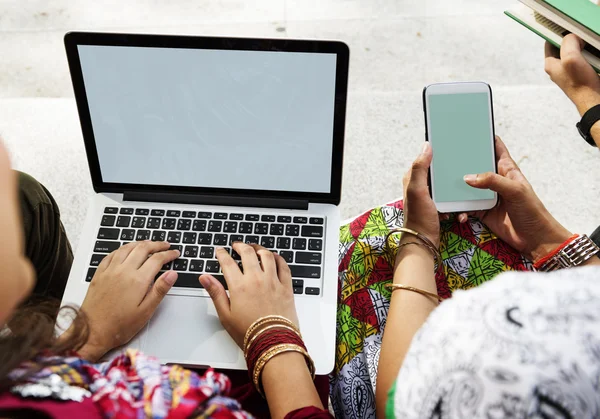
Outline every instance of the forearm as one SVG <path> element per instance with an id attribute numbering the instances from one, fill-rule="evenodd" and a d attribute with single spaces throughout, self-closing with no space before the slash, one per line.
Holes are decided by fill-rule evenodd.
<path id="1" fill-rule="evenodd" d="M 415 334 L 423 324 L 433 309 L 437 306 L 437 302 L 431 298 L 417 293 L 405 290 L 394 291 L 391 301 L 382 342 L 377 379 L 376 398 L 377 416 L 381 418 L 385 416 L 385 409 L 388 392 L 398 375 L 400 368 Z M 402 248 L 398 256 L 393 281 L 437 294 L 434 272 L 434 263 L 431 253 L 421 246 L 413 245 Z M 415 240 L 413 237 L 405 240 Z"/>
<path id="2" fill-rule="evenodd" d="M 288 352 L 276 356 L 265 365 L 262 375 L 262 383 L 272 418 L 283 418 L 290 412 L 303 407 L 312 406 L 322 409 L 323 407 L 306 364 L 306 360 L 302 354 L 295 352 Z"/>
<path id="3" fill-rule="evenodd" d="M 575 97 L 573 101 L 577 108 L 580 115 L 583 116 L 588 110 L 597 105 L 600 104 L 600 94 L 593 92 L 584 92 Z M 590 132 L 595 142 L 600 145 L 600 122 L 596 122 L 592 127 Z"/>

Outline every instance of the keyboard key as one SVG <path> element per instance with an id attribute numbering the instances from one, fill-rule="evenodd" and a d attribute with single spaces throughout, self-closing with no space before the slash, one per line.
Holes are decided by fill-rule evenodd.
<path id="1" fill-rule="evenodd" d="M 256 223 L 254 227 L 254 234 L 263 235 L 268 234 L 269 225 L 266 223 Z"/>
<path id="2" fill-rule="evenodd" d="M 201 284 L 198 279 L 199 275 L 196 273 L 180 272 L 178 274 L 178 278 L 174 285 L 174 286 L 178 287 L 189 288 L 196 288 L 201 289 L 203 288 Z M 212 274 L 218 281 L 222 283 L 226 290 L 227 290 L 226 282 L 223 275 L 219 274 Z M 160 272 L 159 275 L 163 273 L 164 272 Z"/>
<path id="3" fill-rule="evenodd" d="M 234 234 L 229 236 L 229 243 L 230 247 L 235 242 L 243 242 L 244 240 L 244 239 L 243 235 L 238 235 Z"/>
<path id="4" fill-rule="evenodd" d="M 248 234 L 248 233 L 252 233 L 253 229 L 253 224 L 248 222 L 241 222 L 239 226 L 239 233 Z"/>
<path id="5" fill-rule="evenodd" d="M 258 214 L 246 214 L 245 219 L 245 220 L 250 221 L 259 221 L 260 218 Z"/>
<path id="6" fill-rule="evenodd" d="M 104 211 L 104 213 L 109 214 L 117 214 L 118 210 L 118 208 L 116 207 L 106 207 Z"/>
<path id="7" fill-rule="evenodd" d="M 303 287 L 293 287 L 293 293 L 296 294 L 303 294 Z"/>
<path id="8" fill-rule="evenodd" d="M 153 209 L 150 214 L 152 216 L 161 216 L 161 217 L 165 215 L 165 210 L 161 210 Z"/>
<path id="9" fill-rule="evenodd" d="M 166 231 L 156 230 L 152 232 L 151 240 L 154 241 L 166 241 Z"/>
<path id="10" fill-rule="evenodd" d="M 211 244 L 213 235 L 209 233 L 199 233 L 198 236 L 198 244 Z"/>
<path id="11" fill-rule="evenodd" d="M 122 246 L 125 246 L 127 244 L 132 243 L 129 241 L 123 241 L 122 244 Z"/>
<path id="12" fill-rule="evenodd" d="M 190 258 L 194 258 L 197 257 L 199 248 L 197 247 L 199 246 L 185 246 L 185 248 L 183 256 Z"/>
<path id="13" fill-rule="evenodd" d="M 261 239 L 261 246 L 262 246 L 268 249 L 271 249 L 275 247 L 275 237 L 269 236 L 263 236 Z"/>
<path id="14" fill-rule="evenodd" d="M 169 262 L 163 265 L 162 270 L 167 271 L 171 270 L 173 262 L 171 262 L 173 261 Z M 157 277 L 161 275 L 159 273 L 159 275 Z"/>
<path id="15" fill-rule="evenodd" d="M 105 254 L 93 254 L 90 262 L 90 266 L 98 266 L 103 259 L 108 255 Z"/>
<path id="16" fill-rule="evenodd" d="M 218 273 L 220 268 L 220 265 L 218 261 L 213 260 L 209 260 L 208 262 L 207 260 L 205 272 L 210 273 Z"/>
<path id="17" fill-rule="evenodd" d="M 305 237 L 323 237 L 323 227 L 317 226 L 303 226 L 302 229 L 302 236 Z"/>
<path id="18" fill-rule="evenodd" d="M 164 218 L 162 222 L 162 224 L 161 228 L 164 230 L 171 230 L 175 229 L 176 223 L 176 219 L 174 218 Z"/>
<path id="19" fill-rule="evenodd" d="M 309 220 L 310 224 L 322 225 L 324 223 L 324 219 L 319 217 L 311 217 Z"/>
<path id="20" fill-rule="evenodd" d="M 166 215 L 168 216 L 166 217 L 180 217 L 181 212 L 178 210 L 168 210 Z"/>
<path id="21" fill-rule="evenodd" d="M 169 250 L 177 250 L 180 252 L 180 256 L 183 252 L 183 245 L 171 244 Z"/>
<path id="22" fill-rule="evenodd" d="M 156 229 L 160 228 L 161 224 L 161 219 L 159 218 L 154 217 L 150 217 L 147 222 L 147 224 L 146 228 L 152 229 Z"/>
<path id="23" fill-rule="evenodd" d="M 204 261 L 199 259 L 193 259 L 192 261 L 191 259 L 189 266 L 189 270 L 193 272 L 202 272 L 204 269 Z"/>
<path id="24" fill-rule="evenodd" d="M 234 260 L 240 261 L 241 260 L 241 256 L 234 250 L 232 248 L 231 255 Z"/>
<path id="25" fill-rule="evenodd" d="M 306 224 L 308 221 L 307 217 L 294 217 L 293 220 L 294 223 L 301 224 Z"/>
<path id="26" fill-rule="evenodd" d="M 121 233 L 120 239 L 123 241 L 133 241 L 135 238 L 135 230 L 131 229 L 123 229 Z"/>
<path id="27" fill-rule="evenodd" d="M 228 236 L 225 234 L 215 234 L 213 244 L 217 246 L 224 246 L 228 244 Z"/>
<path id="28" fill-rule="evenodd" d="M 291 273 L 292 273 L 292 277 L 297 278 L 320 278 L 321 274 L 321 268 L 317 266 L 290 265 Z"/>
<path id="29" fill-rule="evenodd" d="M 242 220 L 244 219 L 244 215 L 239 213 L 233 213 L 229 215 L 229 219 L 232 220 Z"/>
<path id="30" fill-rule="evenodd" d="M 290 249 L 291 239 L 287 237 L 279 237 L 278 239 L 277 237 L 277 242 L 276 247 L 279 249 Z"/>
<path id="31" fill-rule="evenodd" d="M 183 211 L 182 216 L 182 217 L 187 218 L 196 218 L 196 212 L 194 211 Z"/>
<path id="32" fill-rule="evenodd" d="M 116 217 L 112 215 L 103 215 L 101 222 L 101 226 L 105 226 L 110 227 L 114 226 L 115 221 Z"/>
<path id="33" fill-rule="evenodd" d="M 292 283 L 293 287 L 304 287 L 304 280 L 298 279 L 294 279 L 292 280 L 293 284 Z"/>
<path id="34" fill-rule="evenodd" d="M 215 219 L 226 219 L 228 218 L 226 213 L 215 213 L 214 216 Z"/>
<path id="35" fill-rule="evenodd" d="M 288 236 L 299 236 L 300 226 L 291 224 L 289 225 L 287 225 L 286 228 L 285 235 Z"/>
<path id="36" fill-rule="evenodd" d="M 204 246 L 200 248 L 200 250 L 199 257 L 205 259 L 209 259 L 213 258 L 214 254 L 214 248 L 212 247 L 206 247 Z"/>
<path id="37" fill-rule="evenodd" d="M 266 222 L 274 222 L 276 221 L 276 217 L 273 215 L 262 215 L 261 217 L 261 221 Z"/>
<path id="38" fill-rule="evenodd" d="M 322 240 L 320 239 L 309 239 L 308 244 L 308 249 L 311 250 L 318 250 L 318 251 L 322 250 L 322 245 L 323 247 Z"/>
<path id="39" fill-rule="evenodd" d="M 283 235 L 284 231 L 284 225 L 282 224 L 272 224 L 270 227 L 270 235 Z"/>
<path id="40" fill-rule="evenodd" d="M 222 228 L 222 221 L 210 221 L 208 224 L 208 231 L 211 232 L 220 232 Z"/>
<path id="41" fill-rule="evenodd" d="M 193 223 L 192 230 L 195 231 L 204 231 L 206 230 L 207 222 L 206 220 L 195 220 Z"/>
<path id="42" fill-rule="evenodd" d="M 288 223 L 292 222 L 292 220 L 291 216 L 278 216 L 277 218 L 277 222 L 282 223 Z"/>
<path id="43" fill-rule="evenodd" d="M 197 240 L 197 233 L 193 232 L 187 232 L 183 234 L 183 243 L 186 244 L 195 244 Z"/>
<path id="44" fill-rule="evenodd" d="M 188 259 L 177 259 L 173 261 L 173 267 L 172 269 L 176 271 L 186 271 L 188 266 Z"/>
<path id="45" fill-rule="evenodd" d="M 134 213 L 134 212 L 133 208 L 121 208 L 120 210 L 120 214 L 131 215 Z"/>
<path id="46" fill-rule="evenodd" d="M 149 209 L 141 208 L 139 208 L 135 210 L 135 214 L 138 215 L 145 215 L 145 216 L 149 215 Z"/>
<path id="47" fill-rule="evenodd" d="M 89 268 L 87 273 L 86 276 L 85 281 L 87 282 L 91 282 L 96 271 L 96 268 Z"/>
<path id="48" fill-rule="evenodd" d="M 292 263 L 293 261 L 293 252 L 291 251 L 285 251 L 283 250 L 279 252 L 280 256 L 288 263 Z"/>
<path id="49" fill-rule="evenodd" d="M 301 238 L 294 238 L 292 242 L 292 249 L 297 250 L 305 250 L 306 248 L 307 239 Z"/>
<path id="50" fill-rule="evenodd" d="M 245 243 L 248 244 L 258 244 L 259 242 L 259 237 L 255 235 L 247 235 L 245 238 Z"/>
<path id="51" fill-rule="evenodd" d="M 319 288 L 315 288 L 307 287 L 305 290 L 306 294 L 309 295 L 318 295 L 320 294 L 320 290 Z"/>
<path id="52" fill-rule="evenodd" d="M 129 216 L 119 216 L 117 219 L 116 227 L 129 227 L 130 221 L 131 221 L 131 217 Z"/>
<path id="53" fill-rule="evenodd" d="M 136 217 L 138 216 L 134 217 L 133 218 L 131 225 L 132 228 L 143 228 L 145 227 L 146 219 L 145 217 Z"/>
<path id="54" fill-rule="evenodd" d="M 229 222 L 225 222 L 223 228 L 223 232 L 232 233 L 236 233 L 237 231 L 237 229 L 238 223 L 234 221 L 227 221 Z"/>
<path id="55" fill-rule="evenodd" d="M 212 217 L 212 213 L 210 212 L 198 212 L 197 218 L 206 219 L 211 219 Z"/>
<path id="56" fill-rule="evenodd" d="M 101 253 L 110 253 L 119 248 L 120 246 L 120 242 L 102 241 L 96 241 L 94 249 L 94 252 Z"/>
<path id="57" fill-rule="evenodd" d="M 167 236 L 167 242 L 172 243 L 179 243 L 181 240 L 181 234 L 183 233 L 176 231 L 172 231 L 174 232 L 169 232 Z"/>
<path id="58" fill-rule="evenodd" d="M 118 239 L 120 230 L 116 228 L 100 228 L 97 237 L 99 239 L 111 239 L 115 240 Z"/>
<path id="59" fill-rule="evenodd" d="M 177 230 L 187 231 L 191 229 L 191 227 L 192 221 L 189 219 L 179 219 L 177 225 Z"/>
<path id="60" fill-rule="evenodd" d="M 295 261 L 295 263 L 306 264 L 315 264 L 320 265 L 322 260 L 322 255 L 321 253 L 311 252 L 296 252 Z"/>
<path id="61" fill-rule="evenodd" d="M 139 241 L 150 240 L 151 234 L 150 230 L 138 230 L 137 233 L 136 237 L 136 241 Z"/>

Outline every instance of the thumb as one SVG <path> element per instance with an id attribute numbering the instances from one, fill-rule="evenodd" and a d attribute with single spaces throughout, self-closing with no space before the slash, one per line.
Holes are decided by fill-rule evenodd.
<path id="1" fill-rule="evenodd" d="M 211 275 L 205 275 L 200 275 L 199 280 L 201 284 L 208 293 L 214 304 L 221 322 L 229 315 L 230 309 L 230 301 L 222 284 Z"/>
<path id="2" fill-rule="evenodd" d="M 428 182 L 428 174 L 429 168 L 432 162 L 433 154 L 431 146 L 429 142 L 425 142 L 423 146 L 421 154 L 416 158 L 412 165 L 410 173 L 410 178 L 409 183 L 418 188 L 427 188 Z"/>
<path id="3" fill-rule="evenodd" d="M 471 186 L 480 189 L 490 189 L 505 197 L 509 197 L 519 195 L 522 191 L 522 184 L 516 181 L 507 178 L 492 172 L 487 172 L 482 174 L 469 174 L 464 176 L 464 181 Z"/>
<path id="4" fill-rule="evenodd" d="M 160 303 L 176 281 L 178 276 L 176 271 L 167 271 L 160 276 L 154 283 L 145 298 L 142 304 L 146 306 L 145 309 L 149 310 L 150 312 L 154 312 Z"/>

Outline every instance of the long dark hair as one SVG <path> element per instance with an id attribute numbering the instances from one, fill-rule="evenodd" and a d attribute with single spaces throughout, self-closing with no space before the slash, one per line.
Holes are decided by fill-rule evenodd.
<path id="1" fill-rule="evenodd" d="M 8 330 L 4 329 L 0 334 L 0 392 L 4 391 L 16 383 L 9 378 L 9 373 L 24 362 L 32 359 L 44 350 L 56 355 L 64 355 L 69 352 L 79 350 L 87 341 L 89 334 L 88 324 L 84 313 L 71 306 L 60 307 L 58 300 L 47 300 L 32 299 L 16 310 L 6 325 Z M 73 318 L 72 331 L 68 336 L 58 339 L 56 335 L 56 322 L 58 314 L 63 311 L 71 312 L 66 314 Z M 31 370 L 20 381 L 36 371 Z"/>

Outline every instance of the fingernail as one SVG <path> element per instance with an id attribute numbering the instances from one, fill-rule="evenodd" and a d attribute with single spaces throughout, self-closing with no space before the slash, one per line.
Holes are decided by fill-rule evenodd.
<path id="1" fill-rule="evenodd" d="M 476 181 L 477 177 L 477 175 L 473 174 L 469 174 L 465 175 L 464 178 L 463 178 L 465 182 L 472 182 Z"/>
<path id="2" fill-rule="evenodd" d="M 165 276 L 164 279 L 167 284 L 171 286 L 173 286 L 176 281 L 178 276 L 176 272 L 174 271 L 168 271 Z"/>
<path id="3" fill-rule="evenodd" d="M 422 149 L 422 153 L 423 153 L 427 152 L 430 146 L 429 142 L 425 142 L 423 145 Z"/>
<path id="4" fill-rule="evenodd" d="M 225 249 L 221 247 L 217 247 L 215 248 L 217 252 L 222 251 L 226 250 Z"/>

